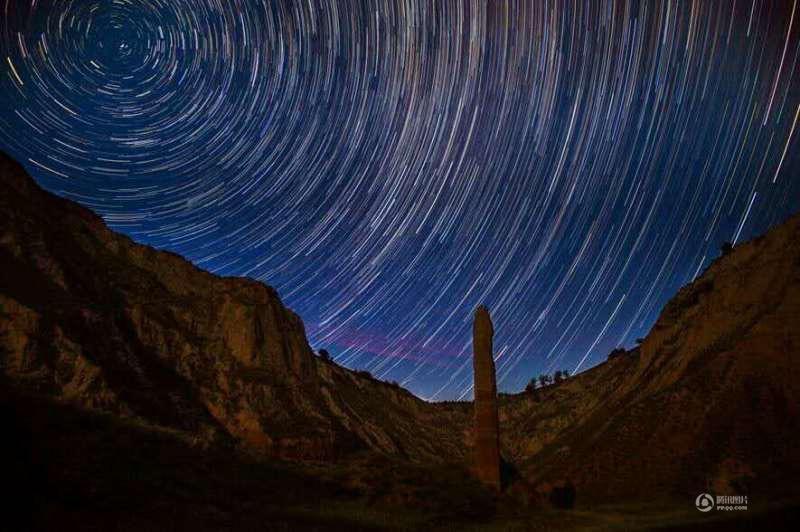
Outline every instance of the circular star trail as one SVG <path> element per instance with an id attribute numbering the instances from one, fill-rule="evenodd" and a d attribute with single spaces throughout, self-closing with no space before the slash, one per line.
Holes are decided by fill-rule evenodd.
<path id="1" fill-rule="evenodd" d="M 602 361 L 613 347 L 630 345 L 647 332 L 666 300 L 718 256 L 720 243 L 751 238 L 800 208 L 799 106 L 800 8 L 795 1 L 565 1 L 125 0 L 1 0 L 0 147 L 20 159 L 45 187 L 97 210 L 111 226 L 149 244 L 174 251 L 218 274 L 251 276 L 277 287 L 285 302 L 304 318 L 312 346 L 328 349 L 339 363 L 398 381 L 426 399 L 463 398 L 471 395 L 471 315 L 481 302 L 492 310 L 500 389 L 517 391 L 535 374 L 561 369 L 580 371 Z"/>

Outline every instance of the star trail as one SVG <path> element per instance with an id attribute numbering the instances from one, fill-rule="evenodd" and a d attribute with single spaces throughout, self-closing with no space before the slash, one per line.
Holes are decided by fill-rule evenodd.
<path id="1" fill-rule="evenodd" d="M 603 361 L 614 346 L 630 346 L 648 331 L 665 302 L 718 256 L 721 243 L 747 240 L 800 209 L 799 107 L 800 8 L 797 1 L 685 1 L 285 0 L 0 0 L 0 147 L 23 162 L 43 187 L 93 208 L 114 228 L 148 244 L 177 252 L 213 273 L 254 277 L 277 288 L 285 303 L 304 318 L 312 347 L 328 349 L 338 363 L 399 382 L 426 399 L 457 399 L 471 396 L 471 321 L 473 308 L 484 302 L 493 314 L 499 389 L 516 392 L 538 373 L 564 369 L 577 372 Z"/>

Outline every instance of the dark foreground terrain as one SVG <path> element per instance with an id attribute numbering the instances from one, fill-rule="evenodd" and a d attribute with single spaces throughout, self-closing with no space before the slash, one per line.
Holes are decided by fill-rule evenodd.
<path id="1" fill-rule="evenodd" d="M 284 306 L 275 290 L 251 280 L 214 277 L 175 255 L 143 246 L 109 230 L 93 212 L 41 190 L 19 165 L 0 154 L 0 421 L 5 430 L 4 475 L 15 496 L 7 502 L 9 523 L 23 518 L 31 528 L 51 530 L 314 529 L 615 529 L 701 526 L 722 531 L 751 526 L 780 528 L 796 522 L 800 488 L 800 386 L 800 217 L 796 216 L 754 241 L 738 245 L 682 290 L 667 305 L 651 331 L 635 350 L 615 352 L 604 364 L 537 391 L 500 396 L 501 447 L 506 462 L 503 493 L 495 496 L 473 481 L 468 471 L 472 434 L 471 403 L 425 403 L 400 387 L 321 359 L 309 347 L 301 319 Z M 747 512 L 697 512 L 693 499 L 700 493 L 749 496 Z M 575 488 L 574 508 L 553 496 L 567 484 Z"/>
<path id="2" fill-rule="evenodd" d="M 622 530 L 652 528 L 667 530 L 728 530 L 783 529 L 800 522 L 800 507 L 789 500 L 755 504 L 744 515 L 702 514 L 694 509 L 692 500 L 660 500 L 597 505 L 579 503 L 571 510 L 557 509 L 548 504 L 525 506 L 511 494 L 493 495 L 482 488 L 458 465 L 418 465 L 367 454 L 334 463 L 293 463 L 260 459 L 224 448 L 202 449 L 172 432 L 58 404 L 45 399 L 10 395 L 5 387 L 0 404 L 3 426 L 14 436 L 4 454 L 4 479 L 14 492 L 8 502 L 7 523 L 16 523 L 12 529 L 109 531 L 174 530 L 432 530 Z"/>

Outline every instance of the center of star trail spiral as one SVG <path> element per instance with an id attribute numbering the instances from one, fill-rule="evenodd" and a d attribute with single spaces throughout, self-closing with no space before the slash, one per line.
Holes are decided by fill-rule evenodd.
<path id="1" fill-rule="evenodd" d="M 493 313 L 499 388 L 514 392 L 539 372 L 586 369 L 647 332 L 667 299 L 717 257 L 721 242 L 748 239 L 800 209 L 800 157 L 798 147 L 800 16 L 797 0 L 744 2 L 534 1 L 155 0 L 0 0 L 3 74 L 0 89 L 0 147 L 20 159 L 44 187 L 96 209 L 112 227 L 148 244 L 178 252 L 213 273 L 252 276 L 276 287 L 286 303 L 304 318 L 312 347 L 328 349 L 340 363 L 398 381 L 425 398 L 457 398 L 471 395 L 470 321 L 475 305 L 485 303 Z"/>

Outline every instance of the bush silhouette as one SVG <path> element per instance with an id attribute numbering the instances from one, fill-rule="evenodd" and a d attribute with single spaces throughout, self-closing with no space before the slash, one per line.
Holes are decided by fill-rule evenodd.
<path id="1" fill-rule="evenodd" d="M 723 256 L 727 255 L 733 251 L 733 244 L 730 242 L 724 242 L 721 246 L 721 251 Z"/>
<path id="2" fill-rule="evenodd" d="M 618 347 L 614 349 L 613 349 L 609 355 L 608 354 L 608 359 L 612 359 L 626 354 L 626 350 L 624 348 Z"/>
<path id="3" fill-rule="evenodd" d="M 322 349 L 318 351 L 318 353 L 319 357 L 324 361 L 328 362 L 332 361 L 331 357 L 329 353 L 326 349 Z"/>
<path id="4" fill-rule="evenodd" d="M 534 377 L 528 384 L 525 389 L 525 392 L 531 395 L 536 402 L 540 401 L 540 397 L 539 390 L 537 386 L 537 378 Z"/>
<path id="5" fill-rule="evenodd" d="M 574 506 L 576 498 L 576 490 L 573 484 L 569 480 L 563 484 L 565 485 L 555 487 L 551 490 L 549 498 L 552 505 L 557 508 L 562 509 L 572 509 Z"/>

